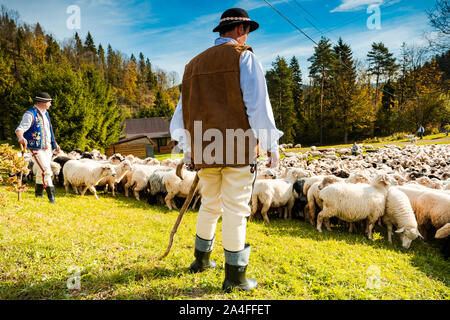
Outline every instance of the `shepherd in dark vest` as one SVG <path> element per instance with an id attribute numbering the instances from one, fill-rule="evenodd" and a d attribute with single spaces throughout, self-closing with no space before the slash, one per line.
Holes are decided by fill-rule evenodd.
<path id="1" fill-rule="evenodd" d="M 258 286 L 255 280 L 246 278 L 246 271 L 250 255 L 250 245 L 245 243 L 247 218 L 251 214 L 250 203 L 253 185 L 256 175 L 256 161 L 261 148 L 267 151 L 269 158 L 267 166 L 277 168 L 279 161 L 278 140 L 284 134 L 276 128 L 263 70 L 251 47 L 246 45 L 248 34 L 256 30 L 260 24 L 251 20 L 245 10 L 238 8 L 226 10 L 221 16 L 220 23 L 212 32 L 220 32 L 220 37 L 215 40 L 215 45 L 196 56 L 185 67 L 182 84 L 182 93 L 170 125 L 171 136 L 184 151 L 185 159 L 191 162 L 198 171 L 202 199 L 197 220 L 197 228 L 195 242 L 195 260 L 190 267 L 191 272 L 200 272 L 217 265 L 210 258 L 214 243 L 217 222 L 222 216 L 222 241 L 225 257 L 225 278 L 222 288 L 227 292 L 234 288 L 250 290 Z"/>
<path id="2" fill-rule="evenodd" d="M 50 165 L 52 156 L 52 148 L 59 152 L 60 148 L 56 142 L 49 114 L 47 110 L 50 108 L 52 99 L 49 94 L 45 92 L 41 92 L 34 98 L 35 106 L 27 111 L 25 113 L 20 124 L 15 131 L 19 144 L 26 146 L 31 153 L 33 160 L 37 165 L 36 183 L 35 192 L 36 197 L 43 198 L 43 190 L 46 190 L 50 203 L 55 203 L 55 191 L 52 180 L 52 173 Z"/>

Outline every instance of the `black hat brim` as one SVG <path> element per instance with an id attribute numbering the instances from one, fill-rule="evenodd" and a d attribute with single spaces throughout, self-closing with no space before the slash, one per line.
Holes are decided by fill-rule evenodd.
<path id="1" fill-rule="evenodd" d="M 214 31 L 212 32 L 220 32 L 223 27 L 232 25 L 245 23 L 250 25 L 250 32 L 252 32 L 258 29 L 259 28 L 259 24 L 256 22 L 251 20 L 249 21 L 230 21 L 220 24 L 212 30 Z"/>
<path id="2" fill-rule="evenodd" d="M 36 97 L 35 96 L 34 101 L 41 102 L 46 102 L 53 101 L 51 100 L 53 99 L 49 98 Z"/>

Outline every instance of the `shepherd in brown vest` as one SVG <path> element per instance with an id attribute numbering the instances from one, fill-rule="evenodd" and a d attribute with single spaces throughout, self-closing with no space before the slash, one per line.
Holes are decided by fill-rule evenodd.
<path id="1" fill-rule="evenodd" d="M 212 47 L 199 54 L 186 65 L 182 83 L 182 94 L 172 119 L 170 129 L 172 137 L 184 151 L 185 159 L 190 160 L 199 172 L 202 199 L 197 221 L 197 232 L 195 240 L 195 260 L 190 267 L 191 272 L 200 272 L 216 266 L 215 262 L 209 259 L 213 247 L 218 219 L 222 216 L 222 239 L 225 255 L 225 278 L 222 288 L 227 292 L 234 288 L 250 290 L 257 286 L 257 281 L 245 277 L 251 246 L 245 243 L 247 218 L 250 214 L 250 202 L 253 184 L 257 174 L 256 163 L 260 147 L 267 151 L 269 158 L 268 167 L 277 167 L 279 161 L 278 140 L 284 134 L 276 128 L 269 98 L 263 70 L 251 47 L 245 45 L 249 33 L 255 31 L 260 25 L 256 22 L 251 20 L 245 10 L 233 7 L 222 14 L 220 23 L 212 32 L 220 32 L 220 36 Z"/>

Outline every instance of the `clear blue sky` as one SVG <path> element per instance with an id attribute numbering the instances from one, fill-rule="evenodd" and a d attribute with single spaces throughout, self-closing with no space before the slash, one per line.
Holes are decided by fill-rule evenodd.
<path id="1" fill-rule="evenodd" d="M 260 23 L 260 28 L 250 36 L 246 44 L 251 45 L 262 63 L 265 70 L 269 70 L 277 55 L 283 56 L 289 59 L 294 55 L 299 59 L 305 81 L 309 71 L 307 58 L 312 55 L 314 44 L 288 23 L 262 0 L 223 0 L 219 1 L 181 0 L 122 1 L 116 0 L 0 0 L 0 4 L 19 12 L 21 21 L 32 24 L 39 22 L 46 32 L 52 33 L 60 42 L 74 35 L 76 30 L 84 38 L 89 30 L 93 36 L 97 46 L 100 42 L 105 48 L 109 42 L 115 50 L 119 50 L 127 56 L 141 52 L 150 59 L 153 65 L 168 71 L 176 71 L 181 79 L 185 64 L 197 54 L 212 45 L 218 34 L 211 31 L 217 24 L 223 11 L 232 7 L 240 7 L 247 10 L 251 18 Z M 318 43 L 323 34 L 335 43 L 340 37 L 352 47 L 355 57 L 363 63 L 372 43 L 382 41 L 398 56 L 402 42 L 412 45 L 425 44 L 424 34 L 430 31 L 425 10 L 434 7 L 434 0 L 332 0 L 328 1 L 308 0 L 268 0 L 277 9 Z M 66 22 L 70 15 L 66 11 L 70 5 L 79 6 L 81 14 L 81 29 L 73 30 L 67 28 Z M 367 20 L 373 13 L 367 13 L 367 7 L 372 4 L 379 4 L 380 11 L 381 29 L 371 29 L 367 28 Z"/>

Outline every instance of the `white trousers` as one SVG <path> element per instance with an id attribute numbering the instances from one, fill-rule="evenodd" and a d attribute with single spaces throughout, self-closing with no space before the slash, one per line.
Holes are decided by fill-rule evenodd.
<path id="1" fill-rule="evenodd" d="M 251 209 L 249 204 L 252 192 L 252 186 L 256 173 L 250 173 L 250 166 L 239 167 L 205 168 L 198 171 L 199 179 L 199 184 L 201 195 L 201 204 L 198 215 L 197 222 L 197 235 L 201 238 L 207 240 L 212 240 L 215 234 L 217 221 L 222 215 L 222 238 L 223 248 L 229 251 L 239 251 L 243 250 L 245 245 L 247 217 L 250 215 Z"/>
<path id="2" fill-rule="evenodd" d="M 37 166 L 37 171 L 35 179 L 36 179 L 36 184 L 44 184 L 47 186 L 53 186 L 51 164 L 52 153 L 52 149 L 50 148 L 44 150 L 30 150 L 32 157 L 33 161 Z"/>

